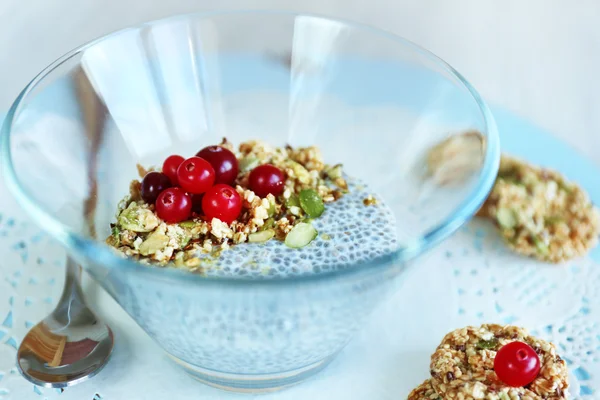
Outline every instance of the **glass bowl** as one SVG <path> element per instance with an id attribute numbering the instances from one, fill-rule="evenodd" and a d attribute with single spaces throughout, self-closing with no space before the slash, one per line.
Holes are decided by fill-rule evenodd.
<path id="1" fill-rule="evenodd" d="M 275 390 L 300 382 L 325 366 L 366 322 L 369 315 L 419 255 L 454 232 L 478 210 L 493 185 L 499 162 L 499 145 L 495 124 L 488 108 L 470 84 L 450 66 L 427 51 L 399 37 L 366 26 L 317 16 L 277 12 L 217 12 L 173 17 L 117 32 L 69 52 L 40 73 L 21 93 L 10 110 L 2 128 L 0 160 L 10 189 L 33 218 L 56 238 L 83 267 L 180 366 L 201 381 L 222 388 L 243 391 Z M 223 136 L 235 143 L 257 138 L 275 145 L 319 145 L 327 163 L 343 163 L 346 174 L 363 181 L 391 213 L 385 222 L 387 233 L 378 238 L 393 246 L 356 261 L 348 246 L 371 246 L 368 237 L 374 230 L 367 214 L 359 231 L 341 218 L 329 224 L 338 235 L 321 235 L 304 250 L 308 256 L 283 275 L 270 265 L 274 251 L 264 252 L 242 273 L 223 264 L 215 274 L 195 274 L 175 268 L 150 267 L 119 255 L 104 243 L 118 204 L 137 175 L 136 164 L 159 165 L 170 154 L 192 155 L 203 146 L 219 143 Z M 427 175 L 427 154 L 432 145 L 469 129 L 480 132 L 481 144 L 470 156 L 472 169 L 449 185 Z M 326 265 L 320 251 L 335 255 L 335 263 Z M 88 225 L 83 214 L 94 216 Z"/>

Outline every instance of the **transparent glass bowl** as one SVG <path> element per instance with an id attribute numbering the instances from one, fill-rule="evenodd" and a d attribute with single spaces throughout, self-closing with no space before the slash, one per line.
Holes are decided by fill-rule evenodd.
<path id="1" fill-rule="evenodd" d="M 463 77 L 436 56 L 399 37 L 361 25 L 316 16 L 274 12 L 217 12 L 170 18 L 117 32 L 74 50 L 48 67 L 25 88 L 10 110 L 2 129 L 0 160 L 10 188 L 29 213 L 58 240 L 172 358 L 197 379 L 222 388 L 244 391 L 273 390 L 297 383 L 325 366 L 344 346 L 415 258 L 456 230 L 475 213 L 491 189 L 499 162 L 499 144 L 494 121 L 485 103 Z M 258 279 L 240 275 L 202 276 L 172 268 L 152 268 L 121 257 L 104 244 L 119 201 L 128 191 L 129 182 L 137 177 L 136 164 L 159 165 L 168 154 L 193 155 L 199 148 L 219 142 L 225 136 L 234 143 L 257 138 L 275 145 L 318 145 L 328 163 L 343 163 L 346 173 L 367 183 L 394 213 L 390 233 L 398 248 L 359 265 L 318 273 L 318 257 L 296 275 Z M 424 175 L 426 151 L 440 140 L 469 129 L 478 130 L 484 137 L 480 160 L 473 172 L 453 185 L 437 185 Z M 95 227 L 88 229 L 82 217 L 89 196 L 95 203 Z M 89 176 L 97 180 L 97 192 L 92 192 Z"/>

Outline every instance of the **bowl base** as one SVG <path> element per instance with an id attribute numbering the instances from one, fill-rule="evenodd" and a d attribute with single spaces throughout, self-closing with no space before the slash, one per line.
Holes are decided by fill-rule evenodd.
<path id="1" fill-rule="evenodd" d="M 254 394 L 266 393 L 279 391 L 300 383 L 309 378 L 323 369 L 333 360 L 335 354 L 324 359 L 307 366 L 297 369 L 280 373 L 268 374 L 239 374 L 225 373 L 196 366 L 188 363 L 169 354 L 169 357 L 178 364 L 183 367 L 186 372 L 199 381 L 210 386 L 223 390 L 241 393 Z"/>

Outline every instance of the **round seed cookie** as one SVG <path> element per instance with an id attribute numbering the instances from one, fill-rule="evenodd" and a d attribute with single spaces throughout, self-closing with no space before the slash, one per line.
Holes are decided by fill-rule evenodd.
<path id="1" fill-rule="evenodd" d="M 430 379 L 428 379 L 411 391 L 408 396 L 407 400 L 443 400 L 437 393 L 433 387 Z"/>
<path id="2" fill-rule="evenodd" d="M 568 373 L 565 362 L 557 355 L 554 345 L 529 335 L 526 330 L 513 326 L 504 326 L 493 324 L 485 324 L 480 327 L 468 327 L 456 330 L 447 334 L 432 356 L 430 368 L 432 386 L 443 399 L 454 399 L 467 400 L 471 399 L 504 400 L 519 399 L 523 400 L 564 399 L 568 398 Z M 531 346 L 539 356 L 541 369 L 534 381 L 525 387 L 510 387 L 499 380 L 493 368 L 496 351 L 512 341 L 521 341 Z"/>
<path id="3" fill-rule="evenodd" d="M 518 253 L 545 261 L 556 263 L 584 255 L 596 245 L 600 231 L 600 214 L 591 202 L 585 191 L 575 184 L 567 181 L 559 173 L 529 165 L 522 161 L 506 156 L 502 156 L 499 172 L 494 188 L 478 215 L 493 219 L 500 229 L 502 235 L 509 247 Z"/>

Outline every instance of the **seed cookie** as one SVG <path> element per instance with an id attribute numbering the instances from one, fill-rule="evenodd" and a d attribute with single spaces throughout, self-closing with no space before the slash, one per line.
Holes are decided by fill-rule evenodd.
<path id="1" fill-rule="evenodd" d="M 430 368 L 432 386 L 442 399 L 453 399 L 468 400 L 472 399 L 503 400 L 519 399 L 523 400 L 562 399 L 568 398 L 568 373 L 565 361 L 559 357 L 553 344 L 529 335 L 526 330 L 513 326 L 504 326 L 493 324 L 485 324 L 479 327 L 469 327 L 458 329 L 447 334 L 432 356 Z M 496 372 L 494 360 L 499 350 L 511 342 L 520 342 L 539 358 L 539 371 L 530 382 L 523 386 L 513 387 L 501 380 Z"/>
<path id="2" fill-rule="evenodd" d="M 518 253 L 545 261 L 557 263 L 584 255 L 597 244 L 600 233 L 600 215 L 597 208 L 593 206 L 586 192 L 574 183 L 569 182 L 559 173 L 546 169 L 536 167 L 514 158 L 503 155 L 495 186 L 478 215 L 493 219 L 500 229 L 502 235 L 509 247 Z"/>
<path id="3" fill-rule="evenodd" d="M 407 400 L 442 400 L 442 397 L 437 394 L 431 383 L 431 379 L 427 379 L 409 393 Z"/>

